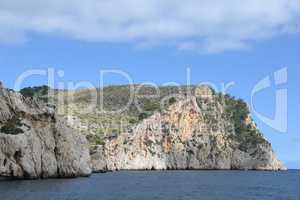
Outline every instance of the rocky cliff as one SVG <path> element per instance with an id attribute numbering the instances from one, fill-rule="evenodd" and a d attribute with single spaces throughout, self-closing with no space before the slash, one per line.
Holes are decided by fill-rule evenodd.
<path id="1" fill-rule="evenodd" d="M 81 112 L 92 103 L 89 99 L 91 91 L 72 92 L 71 101 L 57 101 L 57 96 L 45 96 L 47 87 L 28 88 L 21 91 L 27 98 L 18 93 L 0 87 L 0 176 L 5 176 L 21 178 L 38 178 L 88 176 L 92 171 L 119 170 L 157 170 L 198 169 L 231 169 L 254 170 L 286 170 L 285 166 L 277 158 L 270 143 L 263 136 L 252 119 L 247 104 L 243 101 L 221 93 L 217 93 L 207 86 L 186 88 L 187 87 L 160 87 L 160 96 L 152 97 L 154 90 L 147 86 L 138 90 L 144 97 L 138 98 L 137 91 L 134 102 L 127 109 L 120 113 L 110 114 L 101 111 L 100 106 L 96 105 L 92 112 Z M 113 110 L 118 109 L 127 104 L 129 93 L 128 86 L 112 86 L 96 92 L 103 95 L 105 110 Z M 52 99 L 57 108 L 41 105 L 37 99 L 47 102 Z M 66 97 L 70 95 L 67 91 L 55 91 L 55 95 Z M 165 100 L 164 109 L 160 105 L 161 100 Z M 121 127 L 117 127 L 120 124 L 126 124 Z M 137 109 L 136 104 L 143 110 Z M 144 99 L 145 95 L 150 97 Z M 192 89 L 191 94 L 188 89 Z"/>
<path id="2" fill-rule="evenodd" d="M 194 95 L 188 98 L 179 99 L 165 111 L 159 112 L 158 111 L 148 118 L 144 119 L 129 131 L 116 136 L 106 137 L 102 145 L 96 145 L 91 147 L 91 154 L 93 169 L 95 171 L 108 170 L 156 170 L 199 169 L 231 169 L 254 170 L 286 170 L 285 166 L 276 157 L 269 142 L 262 135 L 251 118 L 247 105 L 243 101 L 235 99 L 227 95 L 215 94 L 209 87 L 203 87 L 198 89 Z"/>
<path id="3" fill-rule="evenodd" d="M 47 107 L 29 98 L 24 98 L 21 94 L 3 88 L 2 84 L 0 84 L 0 176 L 29 179 L 57 177 L 66 177 L 87 176 L 91 174 L 90 159 L 87 140 L 67 125 L 66 122 L 56 115 L 53 108 Z"/>

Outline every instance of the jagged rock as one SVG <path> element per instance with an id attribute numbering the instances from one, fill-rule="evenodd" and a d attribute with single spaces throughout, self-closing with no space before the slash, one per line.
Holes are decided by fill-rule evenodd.
<path id="1" fill-rule="evenodd" d="M 20 94 L 0 87 L 0 176 L 27 179 L 45 178 L 56 177 L 66 177 L 87 176 L 91 174 L 90 162 L 90 158 L 87 141 L 84 137 L 74 132 L 74 130 L 67 126 L 65 122 L 60 117 L 55 114 L 54 110 L 43 105 L 31 99 L 25 98 Z"/>
<path id="2" fill-rule="evenodd" d="M 173 169 L 228 169 L 261 170 L 286 170 L 285 166 L 276 157 L 271 146 L 256 128 L 250 116 L 247 116 L 243 122 L 249 129 L 249 133 L 253 134 L 254 139 L 243 141 L 236 131 L 228 128 L 233 122 L 225 117 L 226 110 L 206 88 L 204 92 L 209 95 L 208 104 L 203 102 L 198 102 L 197 98 L 193 97 L 187 100 L 180 101 L 171 106 L 166 112 L 161 113 L 157 112 L 149 118 L 144 120 L 135 127 L 132 133 L 122 133 L 116 138 L 111 138 L 106 140 L 104 145 L 98 145 L 91 150 L 91 156 L 94 171 L 107 170 L 149 170 L 154 169 L 158 170 Z M 209 104 L 212 110 L 210 119 L 204 111 Z M 203 91 L 199 89 L 198 93 Z"/>
<path id="3" fill-rule="evenodd" d="M 77 133 L 67 123 L 65 119 L 58 116 L 55 112 L 54 107 L 47 107 L 30 98 L 25 98 L 20 94 L 3 88 L 0 82 L 0 176 L 5 176 L 17 178 L 39 178 L 89 176 L 91 172 L 103 172 L 113 170 L 134 170 L 197 169 L 233 169 L 266 170 L 286 170 L 285 166 L 276 157 L 270 144 L 259 131 L 243 102 L 224 96 L 229 106 L 225 106 L 219 96 L 208 87 L 195 88 L 194 96 L 183 95 L 162 112 L 155 112 L 149 117 L 138 122 L 134 127 L 130 127 L 131 132 L 123 132 L 119 135 L 108 137 L 97 143 L 102 145 L 92 146 L 89 150 L 89 145 L 84 136 Z"/>

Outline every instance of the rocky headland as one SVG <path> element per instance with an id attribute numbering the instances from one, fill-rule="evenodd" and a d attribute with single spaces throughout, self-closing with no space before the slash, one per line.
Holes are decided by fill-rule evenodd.
<path id="1" fill-rule="evenodd" d="M 263 136 L 257 128 L 250 115 L 247 107 L 244 102 L 228 98 L 226 103 L 233 104 L 231 108 L 227 108 L 221 104 L 219 97 L 212 92 L 210 88 L 205 88 L 206 97 L 198 98 L 192 96 L 191 98 L 180 100 L 171 105 L 163 112 L 156 112 L 148 118 L 144 119 L 133 128 L 130 132 L 124 133 L 114 137 L 109 137 L 105 139 L 102 145 L 96 145 L 91 148 L 91 155 L 93 171 L 106 170 L 204 170 L 208 169 L 227 170 L 284 170 L 286 169 L 282 162 L 278 160 L 272 149 L 271 145 Z M 229 109 L 239 109 L 237 110 L 227 110 Z"/>
<path id="2" fill-rule="evenodd" d="M 286 170 L 284 164 L 278 160 L 270 144 L 259 130 L 252 119 L 248 108 L 245 102 L 227 95 L 217 93 L 207 86 L 194 87 L 191 96 L 184 89 L 183 96 L 173 87 L 162 87 L 160 98 L 138 99 L 136 103 L 143 108 L 144 112 L 140 112 L 132 104 L 124 112 L 117 114 L 110 114 L 100 112 L 98 106 L 93 112 L 81 113 L 81 109 L 90 104 L 88 91 L 72 92 L 75 98 L 67 104 L 60 102 L 55 96 L 45 98 L 45 88 L 25 89 L 19 93 L 4 88 L 1 83 L 0 90 L 0 176 L 26 179 L 43 178 L 88 176 L 93 172 L 101 172 L 111 170 L 202 170 L 207 169 L 230 170 Z M 105 93 L 103 104 L 106 109 L 117 109 L 128 99 L 128 86 L 106 87 L 97 93 Z M 103 121 L 115 125 L 121 121 L 127 122 L 125 127 L 118 129 L 103 126 Z M 160 101 L 171 93 L 173 97 L 166 100 L 165 109 L 161 109 Z M 52 94 L 66 96 L 65 91 L 56 91 Z M 148 88 L 141 90 L 145 95 L 153 92 Z"/>

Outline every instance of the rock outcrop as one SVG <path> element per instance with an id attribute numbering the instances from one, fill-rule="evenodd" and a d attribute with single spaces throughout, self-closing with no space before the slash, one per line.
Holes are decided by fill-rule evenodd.
<path id="1" fill-rule="evenodd" d="M 245 113 L 239 115 L 243 107 L 238 108 L 241 102 L 225 96 L 225 101 L 230 101 L 227 107 L 222 104 L 219 96 L 214 94 L 206 88 L 202 88 L 198 93 L 205 91 L 205 96 L 200 98 L 194 96 L 188 99 L 178 101 L 163 112 L 157 112 L 149 118 L 145 119 L 134 127 L 132 131 L 127 133 L 122 133 L 116 137 L 107 137 L 104 145 L 96 145 L 90 149 L 93 169 L 94 171 L 109 170 L 159 170 L 200 169 L 218 169 L 267 170 L 286 170 L 285 166 L 276 157 L 269 142 L 263 136 L 256 127 L 246 108 Z M 238 111 L 231 110 L 230 103 L 235 105 Z"/>
<path id="2" fill-rule="evenodd" d="M 29 98 L 25 98 L 19 93 L 4 89 L 1 83 L 0 90 L 0 176 L 25 179 L 47 178 L 56 177 L 68 177 L 87 176 L 91 174 L 90 158 L 88 144 L 84 136 L 76 133 L 60 117 L 55 114 L 54 109 L 43 105 Z"/>
<path id="3" fill-rule="evenodd" d="M 32 98 L 26 98 L 19 93 L 4 88 L 0 82 L 0 176 L 27 179 L 43 178 L 89 176 L 92 171 L 99 172 L 110 170 L 168 170 L 191 169 L 231 169 L 254 170 L 283 170 L 287 169 L 277 158 L 270 143 L 263 137 L 250 115 L 247 105 L 241 100 L 237 100 L 227 95 L 217 94 L 207 86 L 196 88 L 191 96 L 187 92 L 175 99 L 172 95 L 166 110 L 157 109 L 156 104 L 139 103 L 152 112 L 138 115 L 138 119 L 131 117 L 137 115 L 133 109 L 126 117 L 131 120 L 129 128 L 118 134 L 109 135 L 102 140 L 102 136 L 98 136 L 93 133 L 89 144 L 83 135 L 77 133 L 79 129 L 64 120 L 69 116 L 61 117 L 57 115 L 54 108 L 40 103 Z M 99 115 L 91 113 L 89 116 L 92 122 L 97 121 Z M 162 88 L 167 96 L 171 88 Z M 84 117 L 80 116 L 73 119 L 80 120 Z M 101 120 L 106 120 L 106 116 L 102 116 Z M 99 130 L 98 125 L 92 130 Z M 112 95 L 109 99 L 116 98 Z"/>

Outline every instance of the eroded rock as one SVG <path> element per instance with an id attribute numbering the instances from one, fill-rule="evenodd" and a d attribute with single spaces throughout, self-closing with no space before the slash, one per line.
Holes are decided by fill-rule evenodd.
<path id="1" fill-rule="evenodd" d="M 0 89 L 0 176 L 29 179 L 59 177 L 68 177 L 87 176 L 91 174 L 89 148 L 85 137 L 78 134 L 63 121 L 60 117 L 55 114 L 54 110 L 27 98 L 24 98 L 21 94 L 7 90 L 2 87 Z"/>
<path id="2" fill-rule="evenodd" d="M 159 170 L 176 169 L 226 169 L 263 170 L 284 170 L 287 168 L 276 157 L 271 146 L 256 128 L 250 116 L 247 116 L 243 122 L 249 129 L 247 134 L 252 134 L 250 139 L 244 140 L 243 133 L 238 133 L 234 130 L 227 128 L 234 123 L 225 118 L 225 108 L 215 99 L 211 96 L 208 103 L 212 105 L 210 109 L 211 113 L 204 113 L 205 105 L 202 101 L 198 102 L 196 98 L 192 97 L 191 99 L 180 101 L 171 106 L 166 112 L 162 113 L 157 112 L 149 118 L 144 120 L 135 127 L 132 133 L 123 133 L 116 138 L 107 139 L 104 145 L 100 145 L 92 148 L 91 155 L 93 166 L 93 170 L 97 171 L 102 170 L 150 170 L 154 169 Z M 210 94 L 206 88 L 205 92 Z"/>

